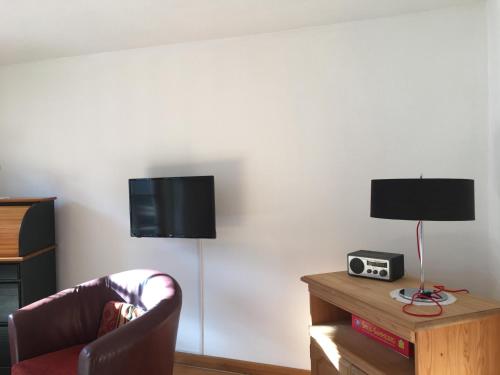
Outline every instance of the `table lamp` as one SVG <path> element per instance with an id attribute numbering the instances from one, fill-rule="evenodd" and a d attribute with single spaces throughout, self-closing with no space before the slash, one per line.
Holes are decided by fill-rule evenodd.
<path id="1" fill-rule="evenodd" d="M 400 291 L 400 296 L 409 300 L 418 293 L 428 295 L 432 294 L 433 298 L 439 302 L 447 300 L 447 294 L 434 293 L 430 290 L 425 290 L 424 263 L 424 240 L 423 221 L 466 221 L 475 219 L 474 190 L 474 180 L 466 179 L 432 178 L 421 178 L 414 179 L 377 179 L 371 181 L 371 209 L 370 216 L 376 218 L 407 220 L 417 220 L 417 245 L 420 261 L 420 283 L 419 288 L 405 288 Z M 433 302 L 429 299 L 418 298 L 414 301 L 423 302 Z"/>

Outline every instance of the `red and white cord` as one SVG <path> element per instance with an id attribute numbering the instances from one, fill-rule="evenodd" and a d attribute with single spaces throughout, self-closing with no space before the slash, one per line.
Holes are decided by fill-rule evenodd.
<path id="1" fill-rule="evenodd" d="M 435 317 L 440 316 L 443 312 L 443 307 L 439 301 L 440 297 L 439 293 L 443 292 L 454 293 L 461 293 L 459 292 L 469 293 L 468 289 L 446 289 L 444 285 L 433 285 L 434 290 L 424 293 L 418 291 L 413 294 L 410 303 L 403 305 L 402 310 L 406 314 L 417 317 Z M 426 314 L 412 312 L 408 310 L 415 304 L 416 299 L 425 299 L 429 300 L 435 304 L 438 308 L 437 312 Z M 419 260 L 421 259 L 420 240 L 419 231 L 422 221 L 417 222 L 416 236 L 417 234 L 417 249 Z"/>

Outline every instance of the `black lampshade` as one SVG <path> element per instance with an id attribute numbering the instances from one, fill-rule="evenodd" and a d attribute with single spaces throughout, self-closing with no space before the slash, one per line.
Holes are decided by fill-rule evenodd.
<path id="1" fill-rule="evenodd" d="M 371 209 L 370 216 L 377 218 L 409 220 L 454 221 L 475 220 L 474 189 L 474 180 L 466 179 L 420 178 L 418 179 L 379 179 L 371 181 Z"/>

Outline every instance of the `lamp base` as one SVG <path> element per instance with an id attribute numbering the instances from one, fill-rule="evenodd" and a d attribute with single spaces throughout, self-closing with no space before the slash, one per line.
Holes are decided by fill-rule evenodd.
<path id="1" fill-rule="evenodd" d="M 430 303 L 434 303 L 434 301 L 441 302 L 448 300 L 448 296 L 444 293 L 434 293 L 430 290 L 426 290 L 422 292 L 419 288 L 404 288 L 399 291 L 399 295 L 403 298 L 411 301 L 413 296 L 417 293 L 427 294 L 432 296 L 434 300 L 423 298 L 415 298 L 414 302 Z"/>

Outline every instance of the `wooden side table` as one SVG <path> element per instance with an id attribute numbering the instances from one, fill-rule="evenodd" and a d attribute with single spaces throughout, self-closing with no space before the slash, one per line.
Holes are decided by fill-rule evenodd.
<path id="1" fill-rule="evenodd" d="M 406 277 L 394 282 L 385 282 L 348 276 L 346 272 L 331 273 L 305 276 L 300 279 L 309 285 L 311 318 L 312 324 L 310 330 L 312 375 L 363 375 L 496 375 L 500 374 L 500 302 L 489 300 L 469 294 L 457 294 L 457 301 L 453 304 L 445 306 L 442 316 L 421 318 L 404 314 L 401 310 L 402 304 L 392 299 L 389 294 L 392 290 L 407 287 L 413 287 L 419 283 L 416 279 Z M 351 329 L 351 314 L 354 314 L 410 341 L 414 346 L 415 356 L 408 359 Z M 429 313 L 434 307 L 416 306 L 415 312 Z"/>

